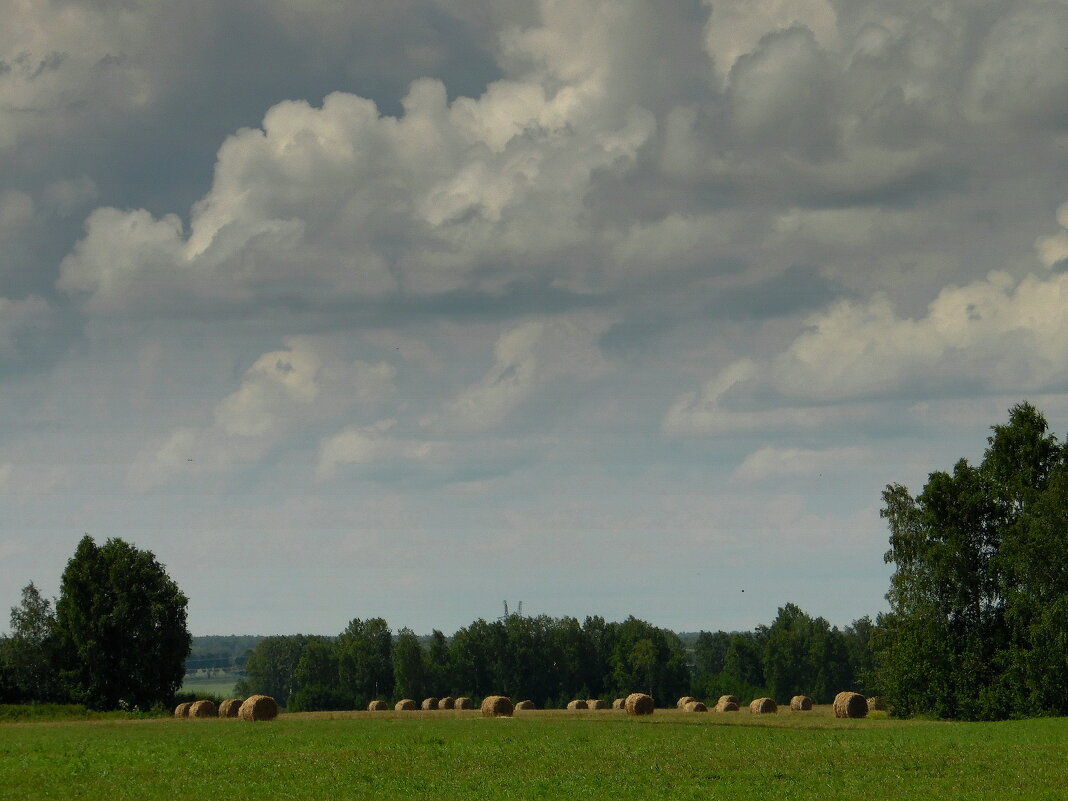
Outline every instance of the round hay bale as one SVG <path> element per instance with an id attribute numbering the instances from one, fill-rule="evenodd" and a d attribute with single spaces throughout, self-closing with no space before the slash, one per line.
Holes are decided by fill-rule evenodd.
<path id="1" fill-rule="evenodd" d="M 401 712 L 406 711 L 414 711 L 419 708 L 415 701 L 411 699 L 402 699 L 395 704 L 395 711 Z"/>
<path id="2" fill-rule="evenodd" d="M 692 701 L 696 701 L 697 699 L 691 696 L 683 696 L 678 699 L 677 704 L 677 709 L 685 709 L 686 705 Z"/>
<path id="3" fill-rule="evenodd" d="M 177 706 L 174 711 L 174 716 L 177 718 L 189 717 L 189 710 L 193 702 L 184 702 Z"/>
<path id="4" fill-rule="evenodd" d="M 719 700 L 724 701 L 730 702 L 740 706 L 741 705 L 741 701 L 739 697 L 734 695 L 722 695 Z"/>
<path id="5" fill-rule="evenodd" d="M 617 710 L 621 710 L 625 709 L 625 698 L 616 698 L 612 703 L 612 709 Z"/>
<path id="6" fill-rule="evenodd" d="M 218 717 L 216 705 L 210 700 L 199 700 L 192 703 L 188 711 L 189 718 L 201 718 Z"/>
<path id="7" fill-rule="evenodd" d="M 594 710 L 599 710 L 608 709 L 609 705 L 607 702 L 600 699 L 592 699 L 587 701 L 587 705 L 589 709 Z"/>
<path id="8" fill-rule="evenodd" d="M 588 705 L 587 701 L 579 699 L 568 702 L 566 709 L 572 711 L 580 710 L 584 710 L 588 709 Z"/>
<path id="9" fill-rule="evenodd" d="M 243 699 L 229 698 L 231 699 L 224 699 L 220 704 L 218 710 L 218 716 L 221 718 L 236 718 Z"/>
<path id="10" fill-rule="evenodd" d="M 241 720 L 250 721 L 269 721 L 275 719 L 278 714 L 278 705 L 272 697 L 264 695 L 253 695 L 246 699 L 239 708 L 238 716 Z"/>
<path id="11" fill-rule="evenodd" d="M 836 718 L 862 718 L 866 716 L 868 711 L 867 701 L 864 696 L 854 692 L 845 691 L 837 694 L 834 700 L 833 706 L 834 712 Z"/>
<path id="12" fill-rule="evenodd" d="M 535 709 L 534 703 L 530 700 L 523 700 L 516 703 L 514 708 L 516 711 L 525 710 L 531 710 Z"/>
<path id="13" fill-rule="evenodd" d="M 632 693 L 626 697 L 624 708 L 627 713 L 633 715 L 643 715 L 652 714 L 654 709 L 654 702 L 652 697 L 647 694 L 641 693 Z"/>
<path id="14" fill-rule="evenodd" d="M 462 696 L 455 699 L 454 705 L 454 709 L 459 710 L 474 710 L 474 703 L 471 698 Z"/>
<path id="15" fill-rule="evenodd" d="M 867 703 L 868 711 L 886 711 L 886 705 L 883 699 L 878 696 L 872 696 L 867 698 Z"/>
<path id="16" fill-rule="evenodd" d="M 481 707 L 481 712 L 484 717 L 492 717 L 511 716 L 513 712 L 513 705 L 511 699 L 505 696 L 488 696 L 483 701 Z"/>
<path id="17" fill-rule="evenodd" d="M 439 699 L 434 697 L 430 697 L 423 700 L 421 704 L 421 710 L 428 711 L 437 710 L 438 708 Z"/>
<path id="18" fill-rule="evenodd" d="M 683 707 L 684 711 L 689 712 L 708 712 L 707 706 L 703 703 L 696 700 L 692 700 Z"/>
<path id="19" fill-rule="evenodd" d="M 773 699 L 765 697 L 754 699 L 750 705 L 750 711 L 754 714 L 768 714 L 777 712 L 777 704 Z"/>
<path id="20" fill-rule="evenodd" d="M 811 698 L 805 695 L 797 695 L 791 698 L 790 707 L 792 711 L 810 711 L 813 706 L 813 702 Z"/>
<path id="21" fill-rule="evenodd" d="M 722 696 L 713 708 L 715 712 L 737 712 L 740 708 L 737 702 L 730 700 L 731 696 Z"/>
<path id="22" fill-rule="evenodd" d="M 388 705 L 385 701 L 381 700 L 374 700 L 369 703 L 367 708 L 369 712 L 384 711 L 388 711 Z"/>
<path id="23" fill-rule="evenodd" d="M 454 708 L 455 700 L 452 696 L 447 696 L 440 699 L 438 705 L 438 709 L 443 710 L 451 710 Z"/>

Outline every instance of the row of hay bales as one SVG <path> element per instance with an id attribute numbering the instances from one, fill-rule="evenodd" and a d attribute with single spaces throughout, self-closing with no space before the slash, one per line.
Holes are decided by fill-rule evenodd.
<path id="1" fill-rule="evenodd" d="M 179 704 L 175 709 L 174 714 L 175 718 L 237 718 L 248 721 L 264 721 L 273 720 L 278 715 L 278 705 L 272 697 L 264 695 L 253 695 L 246 699 L 225 699 L 217 707 L 211 700 L 201 700 Z"/>
<path id="2" fill-rule="evenodd" d="M 245 699 L 225 699 L 218 707 L 210 700 L 181 703 L 176 708 L 174 714 L 176 718 L 237 718 L 250 721 L 272 720 L 278 715 L 278 706 L 273 698 L 263 695 L 255 695 Z M 856 692 L 841 692 L 834 698 L 833 709 L 836 718 L 864 718 L 869 711 L 885 708 L 878 697 L 867 698 Z M 411 699 L 403 699 L 395 704 L 394 711 L 471 710 L 475 708 L 472 699 L 462 696 L 457 698 L 447 697 L 441 698 L 425 698 L 420 705 Z M 481 707 L 482 714 L 489 717 L 510 716 L 514 710 L 533 710 L 535 705 L 529 699 L 513 704 L 507 696 L 495 696 L 485 698 Z M 610 707 L 636 715 L 652 714 L 654 707 L 653 699 L 645 693 L 634 693 L 624 698 L 617 698 Z M 566 705 L 570 711 L 607 709 L 609 705 L 601 699 L 574 699 Z M 756 698 L 748 705 L 752 714 L 769 714 L 779 711 L 776 703 L 771 697 Z M 740 711 L 740 701 L 737 696 L 723 694 L 712 709 L 716 712 Z M 708 712 L 708 706 L 691 696 L 683 696 L 677 700 L 677 708 L 690 712 Z M 813 706 L 812 698 L 798 694 L 791 699 L 790 708 L 794 711 L 810 711 Z M 388 711 L 388 705 L 384 701 L 376 700 L 367 705 L 369 711 Z"/>
<path id="3" fill-rule="evenodd" d="M 600 710 L 609 709 L 610 705 L 606 701 L 599 699 L 576 699 L 569 702 L 565 707 L 569 710 Z"/>
<path id="4" fill-rule="evenodd" d="M 884 709 L 883 703 L 877 698 L 867 699 L 859 693 L 851 692 L 841 692 L 836 697 L 833 704 L 834 715 L 838 718 L 861 718 L 866 716 L 869 710 Z M 764 697 L 753 700 L 749 705 L 750 712 L 754 714 L 769 714 L 778 712 L 778 706 L 774 699 Z M 740 701 L 735 695 L 722 695 L 713 708 L 717 712 L 740 711 Z M 691 696 L 682 696 L 677 703 L 677 708 L 690 712 L 708 712 L 707 706 Z M 813 699 L 805 695 L 796 695 L 791 699 L 790 706 L 791 711 L 810 711 L 813 707 Z"/>
<path id="5" fill-rule="evenodd" d="M 469 710 L 474 709 L 474 702 L 470 698 L 461 696 L 457 698 L 447 696 L 442 698 L 429 697 L 418 703 L 412 699 L 402 699 L 394 705 L 394 711 L 415 711 L 421 709 L 425 711 L 446 710 Z M 389 707 L 383 700 L 371 701 L 368 707 L 368 711 L 387 711 Z"/>

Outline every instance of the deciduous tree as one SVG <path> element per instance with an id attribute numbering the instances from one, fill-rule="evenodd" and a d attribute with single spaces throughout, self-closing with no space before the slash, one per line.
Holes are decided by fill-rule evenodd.
<path id="1" fill-rule="evenodd" d="M 187 599 L 153 554 L 114 537 L 99 547 L 88 534 L 81 541 L 63 573 L 56 611 L 57 644 L 63 679 L 72 697 L 98 710 L 118 707 L 120 703 L 146 708 L 159 703 L 169 703 L 182 682 L 185 662 L 192 641 L 186 625 Z"/>

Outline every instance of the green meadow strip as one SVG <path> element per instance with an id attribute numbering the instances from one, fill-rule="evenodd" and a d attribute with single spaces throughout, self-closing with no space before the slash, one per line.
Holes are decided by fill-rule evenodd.
<path id="1" fill-rule="evenodd" d="M 117 799 L 162 800 L 325 799 L 702 799 L 1043 799 L 1062 801 L 1068 781 L 1068 718 L 975 724 L 876 719 L 836 720 L 823 708 L 811 714 L 783 712 L 757 718 L 746 713 L 699 714 L 662 710 L 640 720 L 615 711 L 521 713 L 512 718 L 484 719 L 476 713 L 322 713 L 283 715 L 271 723 L 247 723 L 236 720 L 157 720 L 0 724 L 0 799 Z"/>

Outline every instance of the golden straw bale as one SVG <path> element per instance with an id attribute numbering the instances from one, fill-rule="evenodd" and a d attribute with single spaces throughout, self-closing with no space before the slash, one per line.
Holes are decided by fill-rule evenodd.
<path id="1" fill-rule="evenodd" d="M 368 705 L 367 709 L 372 712 L 379 711 L 384 711 L 388 710 L 388 705 L 385 701 L 381 700 L 372 700 Z"/>
<path id="2" fill-rule="evenodd" d="M 599 710 L 608 709 L 609 705 L 607 702 L 600 699 L 589 699 L 587 703 L 588 708 L 592 710 Z"/>
<path id="3" fill-rule="evenodd" d="M 395 704 L 395 711 L 415 711 L 419 707 L 413 699 L 402 699 Z"/>
<path id="4" fill-rule="evenodd" d="M 886 711 L 886 705 L 883 699 L 878 696 L 872 696 L 867 698 L 868 711 Z"/>
<path id="5" fill-rule="evenodd" d="M 430 697 L 423 700 L 421 704 L 421 709 L 425 711 L 437 710 L 438 708 L 439 699 L 434 697 Z"/>
<path id="6" fill-rule="evenodd" d="M 625 709 L 625 698 L 616 698 L 612 703 L 612 709 L 616 710 L 620 710 Z"/>
<path id="7" fill-rule="evenodd" d="M 750 711 L 754 714 L 768 714 L 777 712 L 777 704 L 773 699 L 765 697 L 754 699 L 750 705 Z"/>
<path id="8" fill-rule="evenodd" d="M 741 701 L 739 697 L 734 695 L 723 695 L 719 700 L 726 700 L 740 706 L 741 705 Z"/>
<path id="9" fill-rule="evenodd" d="M 272 697 L 264 695 L 253 695 L 246 699 L 239 709 L 238 716 L 241 720 L 250 721 L 269 721 L 275 719 L 278 714 L 278 705 Z"/>
<path id="10" fill-rule="evenodd" d="M 189 710 L 193 702 L 185 702 L 180 704 L 175 708 L 174 715 L 177 718 L 189 717 Z"/>
<path id="11" fill-rule="evenodd" d="M 708 712 L 707 706 L 703 703 L 696 700 L 692 700 L 685 705 L 683 709 L 688 712 Z"/>
<path id="12" fill-rule="evenodd" d="M 452 696 L 447 696 L 440 699 L 438 705 L 438 709 L 443 710 L 450 710 L 454 708 L 455 700 Z"/>
<path id="13" fill-rule="evenodd" d="M 470 710 L 474 709 L 474 703 L 472 698 L 462 696 L 455 699 L 454 705 L 454 709 L 461 710 Z"/>
<path id="14" fill-rule="evenodd" d="M 516 711 L 525 710 L 531 710 L 535 709 L 534 703 L 530 700 L 523 700 L 516 703 L 514 707 Z"/>
<path id="15" fill-rule="evenodd" d="M 507 717 L 512 715 L 513 711 L 513 705 L 511 699 L 505 696 L 488 696 L 483 701 L 481 707 L 481 712 L 484 717 Z"/>
<path id="16" fill-rule="evenodd" d="M 191 704 L 188 713 L 189 718 L 199 718 L 218 717 L 216 705 L 210 700 L 199 700 Z"/>
<path id="17" fill-rule="evenodd" d="M 229 698 L 222 701 L 219 706 L 217 715 L 221 718 L 237 718 L 239 709 L 244 699 Z"/>
<path id="18" fill-rule="evenodd" d="M 740 709 L 739 704 L 731 700 L 730 701 L 731 696 L 722 696 L 713 708 L 715 712 L 736 712 Z"/>
<path id="19" fill-rule="evenodd" d="M 587 701 L 579 699 L 569 701 L 566 707 L 567 709 L 572 711 L 579 710 L 584 710 L 588 709 L 588 705 Z"/>
<path id="20" fill-rule="evenodd" d="M 862 718 L 866 716 L 868 711 L 867 701 L 864 696 L 854 692 L 845 691 L 837 694 L 834 700 L 833 706 L 834 712 L 836 718 Z"/>
<path id="21" fill-rule="evenodd" d="M 677 704 L 677 709 L 685 709 L 686 705 L 691 702 L 698 700 L 691 696 L 683 696 L 678 699 Z"/>
<path id="22" fill-rule="evenodd" d="M 809 696 L 803 695 L 797 695 L 791 698 L 790 707 L 792 711 L 810 711 L 813 706 L 813 701 Z"/>
<path id="23" fill-rule="evenodd" d="M 643 715 L 652 714 L 654 709 L 654 702 L 652 697 L 647 694 L 641 693 L 633 693 L 628 695 L 625 701 L 625 709 L 628 714 L 635 715 Z"/>

